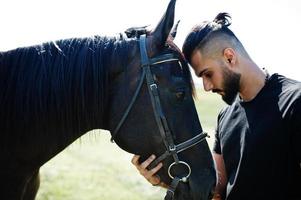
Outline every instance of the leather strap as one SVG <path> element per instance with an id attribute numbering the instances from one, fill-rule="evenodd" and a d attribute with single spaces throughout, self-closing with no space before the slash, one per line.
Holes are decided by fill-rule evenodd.
<path id="1" fill-rule="evenodd" d="M 154 58 L 149 59 L 146 52 L 146 47 L 145 48 L 146 42 L 145 35 L 140 37 L 141 39 L 142 37 L 143 42 L 140 41 L 140 48 L 141 50 L 141 42 L 144 47 L 142 47 L 145 51 L 144 50 L 142 54 L 141 52 L 141 67 L 149 65 L 147 66 L 155 65 L 166 62 L 174 61 L 178 61 L 178 59 L 175 55 L 170 53 L 168 54 L 163 54 L 158 56 Z M 128 106 L 121 119 L 116 127 L 113 131 L 111 135 L 111 142 L 113 142 L 117 134 L 124 123 L 134 104 L 140 91 L 143 84 L 146 73 L 147 70 L 144 68 L 142 68 L 142 73 L 136 90 Z"/>
<path id="2" fill-rule="evenodd" d="M 123 115 L 120 121 L 117 126 L 114 130 L 111 136 L 111 142 L 113 142 L 116 136 L 124 122 L 132 108 L 134 103 L 135 103 L 136 100 L 141 88 L 144 81 L 145 74 L 145 70 L 143 70 L 141 75 L 140 78 L 137 88 L 134 94 L 133 98 L 132 98 L 130 103 Z"/>
<path id="3" fill-rule="evenodd" d="M 150 62 L 147 55 L 146 44 L 146 35 L 141 35 L 140 38 L 140 49 L 142 66 L 146 71 L 146 79 L 150 96 L 155 118 L 162 138 L 165 145 L 167 149 L 172 151 L 175 147 L 171 133 L 169 129 L 168 124 L 162 109 L 159 97 L 158 89 L 151 72 L 150 67 Z M 178 158 L 177 154 L 173 153 L 172 155 L 175 161 L 175 162 L 179 162 L 179 158 Z"/>
<path id="4" fill-rule="evenodd" d="M 155 167 L 162 161 L 173 153 L 179 153 L 183 151 L 196 145 L 202 141 L 206 139 L 206 137 L 209 137 L 207 133 L 203 132 L 190 139 L 175 146 L 175 152 L 171 152 L 168 150 L 166 151 L 160 156 L 156 159 L 150 164 L 148 169 L 152 169 Z"/>
<path id="5" fill-rule="evenodd" d="M 166 195 L 164 199 L 165 200 L 173 200 L 174 198 L 174 194 L 177 187 L 180 181 L 180 178 L 176 177 L 173 179 L 173 180 L 166 193 Z"/>

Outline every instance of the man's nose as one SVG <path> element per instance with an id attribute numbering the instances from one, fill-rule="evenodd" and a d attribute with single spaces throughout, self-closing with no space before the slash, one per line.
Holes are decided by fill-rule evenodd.
<path id="1" fill-rule="evenodd" d="M 203 86 L 205 91 L 207 91 L 207 92 L 212 90 L 213 88 L 213 87 L 212 83 L 205 78 L 203 78 Z"/>

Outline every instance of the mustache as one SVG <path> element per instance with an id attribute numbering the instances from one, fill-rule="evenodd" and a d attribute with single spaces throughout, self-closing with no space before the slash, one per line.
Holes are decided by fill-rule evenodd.
<path id="1" fill-rule="evenodd" d="M 218 89 L 212 89 L 212 92 L 215 93 L 222 92 L 222 90 Z"/>

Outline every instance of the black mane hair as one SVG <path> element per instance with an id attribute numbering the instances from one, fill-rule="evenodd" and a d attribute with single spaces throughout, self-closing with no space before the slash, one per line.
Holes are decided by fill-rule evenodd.
<path id="1" fill-rule="evenodd" d="M 1 120 L 0 128 L 3 142 L 13 134 L 14 138 L 21 140 L 31 134 L 38 136 L 50 134 L 64 134 L 72 136 L 95 128 L 107 128 L 106 116 L 109 98 L 109 68 L 116 63 L 116 56 L 118 56 L 118 62 L 126 62 L 129 48 L 128 42 L 122 38 L 112 37 L 113 38 L 96 36 L 95 37 L 66 39 L 44 43 L 40 45 L 19 48 L 5 52 L 0 52 L 0 122 Z"/>

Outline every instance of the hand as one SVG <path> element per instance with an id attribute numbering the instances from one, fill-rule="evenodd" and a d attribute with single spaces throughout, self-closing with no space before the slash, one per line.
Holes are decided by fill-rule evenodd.
<path id="1" fill-rule="evenodd" d="M 137 169 L 142 176 L 149 182 L 154 186 L 160 186 L 165 188 L 169 188 L 168 187 L 165 183 L 161 182 L 160 178 L 156 173 L 160 170 L 163 165 L 162 163 L 159 163 L 157 166 L 150 170 L 147 169 L 151 162 L 155 160 L 155 155 L 152 155 L 146 160 L 140 164 L 139 161 L 140 156 L 135 154 L 131 161 L 132 163 Z"/>
<path id="2" fill-rule="evenodd" d="M 221 195 L 217 194 L 214 194 L 213 198 L 211 199 L 214 200 L 222 200 L 222 199 Z"/>

